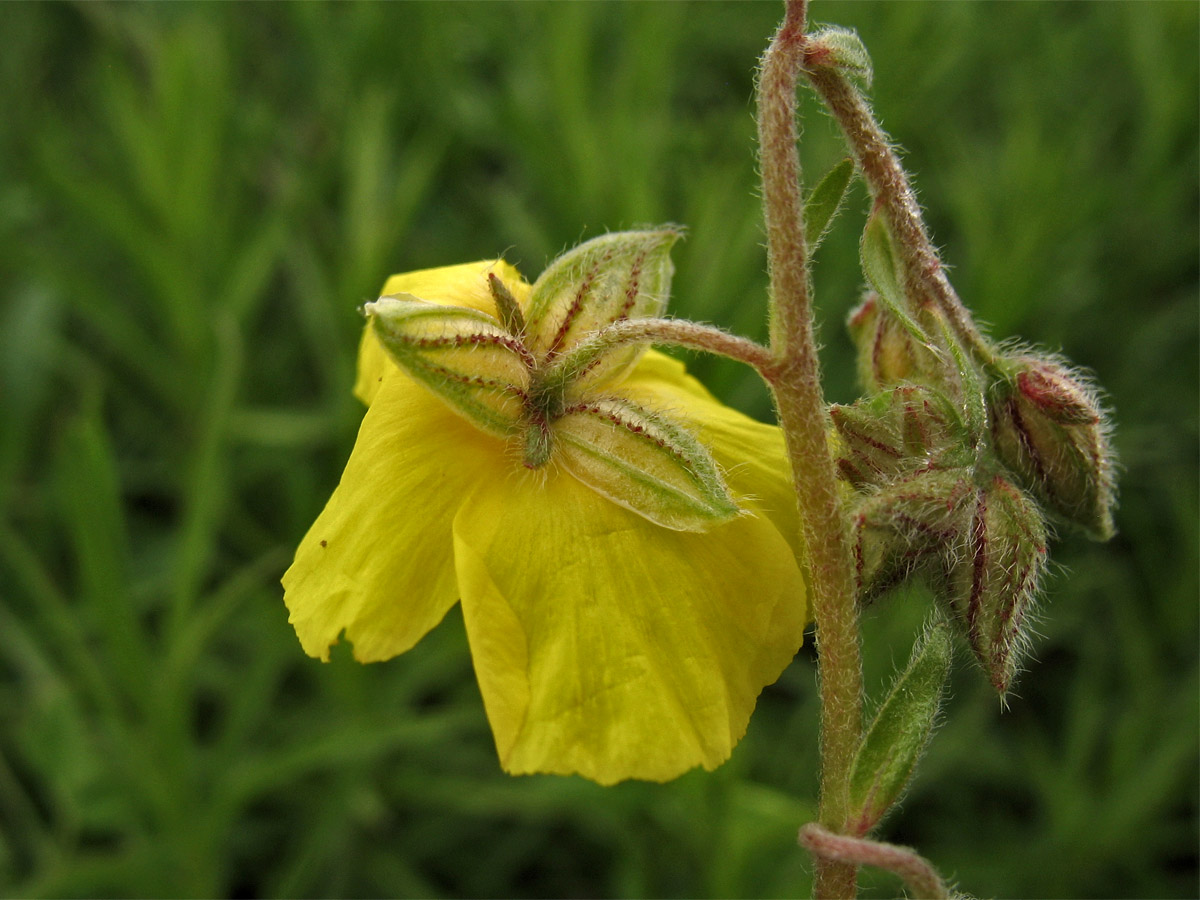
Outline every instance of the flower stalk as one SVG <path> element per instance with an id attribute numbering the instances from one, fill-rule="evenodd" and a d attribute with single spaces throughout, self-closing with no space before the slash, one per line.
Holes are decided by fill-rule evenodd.
<path id="1" fill-rule="evenodd" d="M 927 231 L 912 186 L 887 136 L 879 125 L 863 95 L 842 70 L 831 63 L 834 53 L 817 35 L 806 41 L 802 63 L 804 74 L 837 122 L 854 153 L 861 173 L 878 208 L 882 210 L 896 244 L 905 278 L 905 293 L 919 306 L 933 306 L 942 312 L 959 341 L 981 362 L 991 361 L 993 353 L 950 283 Z"/>
<path id="2" fill-rule="evenodd" d="M 578 356 L 578 364 L 584 364 L 592 356 L 623 344 L 651 344 L 678 347 L 723 356 L 743 363 L 759 371 L 766 378 L 771 379 L 775 365 L 775 358 L 769 349 L 754 341 L 711 326 L 680 319 L 643 317 L 617 320 L 599 331 L 575 351 Z"/>
<path id="3" fill-rule="evenodd" d="M 793 471 L 805 475 L 794 479 L 812 585 L 812 603 L 819 657 L 821 702 L 821 771 L 820 822 L 833 833 L 843 831 L 848 812 L 848 774 L 862 734 L 862 675 L 858 617 L 854 593 L 852 552 L 848 525 L 840 503 L 836 472 L 826 437 L 828 418 L 820 384 L 819 365 L 812 323 L 812 308 L 797 146 L 796 85 L 805 50 L 806 0 L 787 0 L 785 18 L 762 60 L 758 88 L 758 125 L 771 290 L 771 349 L 777 361 L 769 376 Z M 856 862 L 817 855 L 814 894 L 823 897 L 853 897 L 856 892 Z"/>

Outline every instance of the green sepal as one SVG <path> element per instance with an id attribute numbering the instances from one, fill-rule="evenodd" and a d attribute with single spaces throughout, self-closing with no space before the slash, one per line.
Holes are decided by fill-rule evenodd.
<path id="1" fill-rule="evenodd" d="M 809 195 L 804 207 L 805 237 L 808 252 L 811 256 L 826 234 L 834 217 L 840 209 L 853 178 L 855 169 L 853 160 L 847 157 L 830 169 Z"/>
<path id="2" fill-rule="evenodd" d="M 922 328 L 907 312 L 908 306 L 892 237 L 885 221 L 879 212 L 875 211 L 868 217 L 860 247 L 863 272 L 878 294 L 888 313 L 893 316 L 913 338 L 935 355 L 939 355 Z"/>
<path id="3" fill-rule="evenodd" d="M 942 338 L 942 342 L 948 349 L 961 388 L 965 422 L 969 433 L 970 446 L 974 447 L 980 441 L 987 426 L 988 414 L 984 388 L 979 371 L 951 330 L 944 316 L 933 310 Z"/>
<path id="4" fill-rule="evenodd" d="M 629 509 L 662 526 L 678 531 L 702 531 L 735 517 L 739 511 L 709 451 L 684 428 L 671 419 L 616 397 L 599 397 L 568 407 L 553 425 L 554 458 L 583 483 L 614 502 Z"/>
<path id="5" fill-rule="evenodd" d="M 523 338 L 525 331 L 525 321 L 519 303 L 501 279 L 493 272 L 488 272 L 488 285 L 497 309 L 499 318 L 502 324 L 509 333 L 515 337 Z"/>
<path id="6" fill-rule="evenodd" d="M 914 647 L 908 665 L 897 677 L 888 695 L 877 711 L 853 760 L 849 778 L 850 815 L 847 824 L 849 833 L 862 836 L 873 828 L 902 795 L 928 742 L 937 719 L 950 669 L 953 649 L 949 629 L 941 621 L 929 625 Z"/>
<path id="7" fill-rule="evenodd" d="M 364 307 L 379 340 L 392 359 L 409 374 L 444 399 L 458 413 L 488 433 L 506 437 L 520 431 L 524 413 L 524 399 L 529 393 L 532 360 L 523 346 L 494 317 L 474 309 L 435 304 L 404 294 L 380 298 Z"/>
<path id="8" fill-rule="evenodd" d="M 533 351 L 548 361 L 608 325 L 620 319 L 658 316 L 666 307 L 673 271 L 669 252 L 682 233 L 673 227 L 659 230 L 612 233 L 588 241 L 555 259 L 533 284 L 525 315 L 527 342 Z M 592 387 L 625 374 L 645 350 L 644 345 L 633 344 L 617 348 L 587 374 Z"/>

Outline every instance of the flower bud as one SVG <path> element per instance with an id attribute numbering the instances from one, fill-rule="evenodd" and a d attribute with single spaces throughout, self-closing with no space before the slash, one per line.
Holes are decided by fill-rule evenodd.
<path id="1" fill-rule="evenodd" d="M 939 362 L 930 350 L 916 338 L 885 308 L 876 292 L 869 290 L 859 306 L 852 311 L 847 322 L 848 329 L 856 346 L 859 378 L 867 393 L 874 393 L 900 383 L 925 380 L 930 374 L 940 371 Z"/>
<path id="2" fill-rule="evenodd" d="M 954 623 L 961 629 L 991 682 L 1001 696 L 1005 695 L 1017 670 L 1029 634 L 1029 610 L 1035 598 L 1047 558 L 1047 532 L 1041 513 L 1029 497 L 999 474 L 985 487 L 975 489 L 965 506 L 967 521 L 942 590 L 938 591 Z"/>
<path id="3" fill-rule="evenodd" d="M 857 81 L 864 87 L 869 87 L 873 76 L 871 60 L 864 44 L 855 31 L 837 26 L 829 26 L 813 32 L 808 37 L 805 63 L 808 68 L 827 67 L 835 68 Z"/>
<path id="4" fill-rule="evenodd" d="M 838 439 L 834 447 L 835 460 L 842 478 L 857 488 L 881 485 L 903 474 L 918 470 L 959 467 L 969 462 L 963 426 L 955 410 L 942 394 L 927 387 L 909 384 L 900 386 L 849 406 L 835 405 L 830 408 L 830 416 Z"/>
<path id="5" fill-rule="evenodd" d="M 1108 439 L 1108 422 L 1092 388 L 1077 374 L 1054 360 L 1025 356 L 1001 361 L 1000 378 L 993 384 L 989 397 L 994 448 L 1000 459 L 1048 511 L 1085 530 L 1093 539 L 1106 540 L 1114 533 L 1112 510 L 1115 503 L 1114 454 Z"/>
<path id="6" fill-rule="evenodd" d="M 922 470 L 896 480 L 864 498 L 854 509 L 856 578 L 861 602 L 870 602 L 911 577 L 920 574 L 940 577 L 945 572 L 943 558 L 947 549 L 961 544 L 968 525 L 969 502 L 974 490 L 967 469 Z"/>
<path id="7" fill-rule="evenodd" d="M 901 470 L 904 460 L 900 437 L 889 418 L 876 415 L 868 402 L 860 401 L 852 405 L 831 405 L 829 412 L 836 439 L 833 444 L 833 453 L 839 476 L 845 481 L 858 488 L 880 485 Z"/>

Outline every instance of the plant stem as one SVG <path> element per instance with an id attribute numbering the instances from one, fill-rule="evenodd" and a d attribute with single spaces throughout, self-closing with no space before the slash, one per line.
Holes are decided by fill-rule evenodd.
<path id="1" fill-rule="evenodd" d="M 820 821 L 833 832 L 843 831 L 848 811 L 848 773 L 862 730 L 862 679 L 859 632 L 853 577 L 854 568 L 848 524 L 842 510 L 834 466 L 827 444 L 827 411 L 821 391 L 818 360 L 814 338 L 795 117 L 797 72 L 803 59 L 806 0 L 787 0 L 785 18 L 763 58 L 758 83 L 758 124 L 771 287 L 771 345 L 776 361 L 770 377 L 793 471 L 803 538 L 811 574 L 821 697 L 821 776 Z M 814 894 L 819 897 L 855 897 L 857 867 L 852 863 L 816 856 Z"/>
<path id="2" fill-rule="evenodd" d="M 714 327 L 680 319 L 640 317 L 619 320 L 605 327 L 578 349 L 581 354 L 589 352 L 594 348 L 599 352 L 624 343 L 646 342 L 682 347 L 728 357 L 746 364 L 768 376 L 775 360 L 768 348 L 751 340 L 726 332 Z"/>
<path id="3" fill-rule="evenodd" d="M 878 124 L 863 96 L 840 70 L 821 63 L 830 56 L 818 43 L 809 42 L 803 63 L 805 74 L 838 123 L 855 155 L 861 172 L 876 203 L 884 212 L 896 243 L 905 275 L 905 291 L 918 308 L 932 303 L 945 315 L 957 337 L 981 361 L 990 360 L 993 354 L 947 278 L 939 256 L 929 237 L 911 184 L 887 136 Z"/>
<path id="4" fill-rule="evenodd" d="M 800 830 L 800 843 L 817 858 L 835 860 L 880 868 L 891 872 L 902 879 L 915 897 L 931 900 L 948 900 L 952 894 L 933 866 L 925 859 L 909 848 L 845 835 L 834 834 L 817 824 L 809 823 Z"/>

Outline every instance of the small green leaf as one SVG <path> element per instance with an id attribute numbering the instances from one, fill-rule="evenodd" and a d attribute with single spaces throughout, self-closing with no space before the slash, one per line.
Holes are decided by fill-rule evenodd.
<path id="1" fill-rule="evenodd" d="M 888 312 L 895 317 L 911 336 L 936 353 L 923 329 L 907 313 L 907 303 L 892 237 L 883 216 L 876 211 L 868 217 L 861 244 L 861 261 L 864 274 L 875 289 Z"/>
<path id="2" fill-rule="evenodd" d="M 810 257 L 821 243 L 835 215 L 839 211 L 854 175 L 854 161 L 847 157 L 833 167 L 821 180 L 809 195 L 804 207 L 805 231 L 805 239 Z"/>
<path id="3" fill-rule="evenodd" d="M 948 628 L 944 623 L 938 622 L 930 625 L 914 647 L 908 666 L 897 678 L 889 694 L 880 707 L 859 748 L 851 768 L 849 788 L 850 809 L 849 830 L 858 835 L 866 834 L 901 796 L 930 737 L 940 706 L 951 663 L 952 643 Z"/>
<path id="4" fill-rule="evenodd" d="M 951 330 L 947 321 L 939 312 L 935 311 L 937 324 L 940 329 L 943 343 L 948 349 L 962 389 L 965 420 L 973 444 L 978 442 L 987 426 L 988 418 L 986 398 L 978 370 Z"/>

